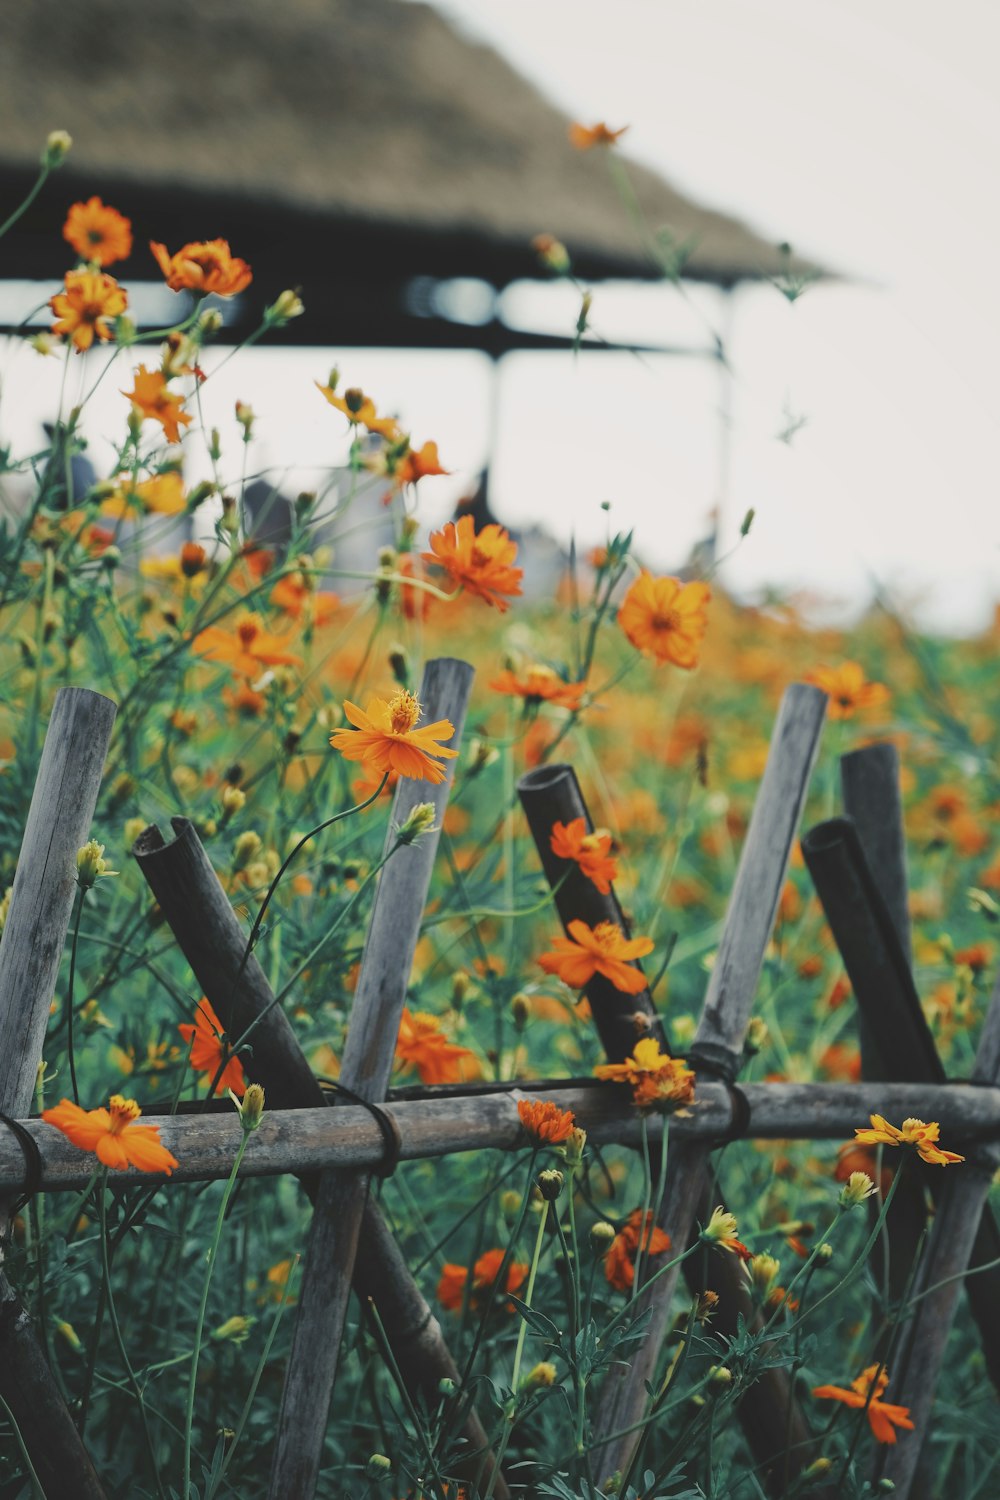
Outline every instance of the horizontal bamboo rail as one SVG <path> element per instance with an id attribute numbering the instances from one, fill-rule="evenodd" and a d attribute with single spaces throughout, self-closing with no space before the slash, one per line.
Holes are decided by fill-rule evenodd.
<path id="1" fill-rule="evenodd" d="M 751 1112 L 745 1140 L 846 1140 L 877 1111 L 894 1120 L 915 1115 L 939 1120 L 946 1145 L 1000 1140 L 1000 1087 L 973 1085 L 759 1083 L 740 1086 Z M 399 1127 L 402 1161 L 430 1159 L 477 1149 L 513 1150 L 526 1143 L 517 1111 L 517 1099 L 542 1096 L 574 1114 L 593 1144 L 637 1147 L 641 1142 L 641 1124 L 625 1089 L 615 1085 L 587 1087 L 542 1083 L 497 1092 L 392 1101 L 382 1106 Z M 384 1157 L 385 1139 L 373 1114 L 362 1106 L 346 1105 L 333 1110 L 326 1107 L 267 1111 L 245 1154 L 240 1175 L 246 1177 L 310 1173 L 330 1167 L 358 1170 L 375 1168 Z M 143 1116 L 143 1123 L 157 1126 L 162 1141 L 181 1163 L 167 1184 L 227 1178 L 242 1135 L 235 1108 L 232 1112 Z M 92 1174 L 93 1158 L 73 1146 L 55 1127 L 32 1117 L 22 1122 L 38 1144 L 42 1161 L 42 1190 L 81 1190 Z M 671 1117 L 671 1141 L 709 1145 L 729 1136 L 733 1107 L 725 1084 L 700 1082 L 691 1114 Z M 25 1185 L 24 1156 L 12 1132 L 0 1131 L 0 1194 L 14 1193 Z M 114 1174 L 115 1183 L 150 1182 L 150 1175 L 131 1168 Z M 654 1115 L 647 1121 L 650 1141 L 660 1140 L 662 1117 Z"/>

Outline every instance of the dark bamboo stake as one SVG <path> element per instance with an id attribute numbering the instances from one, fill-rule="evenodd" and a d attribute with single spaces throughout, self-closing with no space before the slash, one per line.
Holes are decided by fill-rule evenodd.
<path id="1" fill-rule="evenodd" d="M 368 1173 L 323 1172 L 317 1194 L 279 1421 L 269 1492 L 271 1500 L 306 1500 L 314 1494 L 370 1180 Z M 381 873 L 375 895 L 341 1069 L 341 1083 L 368 1100 L 384 1100 L 391 1073 L 398 1031 L 438 840 L 436 830 L 413 845 L 398 850 Z M 459 746 L 473 673 L 469 664 L 449 658 L 427 663 L 420 695 L 428 719 L 448 718 L 456 726 L 451 745 Z M 446 779 L 436 787 L 422 781 L 401 780 L 397 787 L 385 851 L 394 846 L 394 830 L 418 803 L 430 801 L 440 824 L 451 787 L 453 762 L 446 762 Z"/>
<path id="2" fill-rule="evenodd" d="M 517 790 L 547 879 L 553 888 L 556 907 L 565 929 L 571 920 L 581 920 L 593 927 L 602 922 L 613 922 L 629 933 L 627 921 L 613 890 L 604 896 L 573 861 L 564 860 L 552 853 L 550 835 L 555 822 L 568 823 L 582 816 L 590 832 L 594 828 L 573 768 L 568 765 L 552 765 L 533 770 L 520 778 Z M 668 1041 L 648 988 L 635 996 L 624 994 L 601 975 L 595 975 L 583 990 L 591 1006 L 595 1026 L 608 1060 L 616 1063 L 629 1055 L 640 1035 L 655 1036 L 666 1049 Z M 641 971 L 641 963 L 631 965 Z"/>
<path id="3" fill-rule="evenodd" d="M 890 1400 L 909 1407 L 915 1431 L 901 1434 L 896 1448 L 880 1458 L 880 1476 L 892 1482 L 897 1500 L 908 1500 L 918 1467 L 923 1442 L 929 1431 L 934 1399 L 960 1290 L 967 1272 L 994 1175 L 1000 1165 L 1000 1144 L 981 1145 L 964 1166 L 949 1166 L 919 1283 L 920 1298 L 910 1333 L 901 1383 L 889 1385 Z M 974 1082 L 995 1087 L 1000 1080 L 1000 982 L 996 984 L 981 1036 L 972 1077 Z M 985 1273 L 967 1282 L 969 1290 L 989 1274 Z"/>
<path id="4" fill-rule="evenodd" d="M 132 851 L 200 985 L 230 1035 L 239 1035 L 256 1021 L 251 1053 L 244 1062 L 248 1077 L 264 1086 L 268 1109 L 244 1161 L 242 1175 L 271 1175 L 271 1170 L 297 1172 L 308 1195 L 315 1200 L 322 1169 L 336 1165 L 372 1166 L 384 1158 L 384 1141 L 367 1110 L 326 1110 L 327 1099 L 253 954 L 239 973 L 247 937 L 190 822 L 172 819 L 176 838 L 166 843 L 155 826 L 145 829 Z M 366 1202 L 354 1285 L 359 1297 L 374 1299 L 397 1364 L 412 1395 L 429 1402 L 437 1399 L 439 1381 L 459 1377 L 439 1323 L 415 1282 L 375 1203 Z M 163 1140 L 180 1131 L 181 1167 L 174 1181 L 198 1179 L 201 1162 L 211 1176 L 228 1176 L 234 1154 L 231 1119 L 205 1114 L 196 1118 L 173 1117 L 164 1122 Z M 370 1152 L 337 1154 L 352 1138 L 351 1117 L 365 1115 L 360 1131 L 374 1130 Z M 474 1410 L 463 1429 L 471 1449 L 482 1449 L 488 1439 Z M 337 1142 L 328 1153 L 320 1142 Z M 263 1154 L 253 1148 L 265 1142 Z"/>
<path id="5" fill-rule="evenodd" d="M 26 1115 L 33 1099 L 46 1026 L 76 894 L 76 851 L 88 840 L 116 709 L 110 700 L 86 689 L 64 688 L 57 693 L 45 739 L 19 857 L 0 953 L 0 1111 L 11 1117 Z M 104 1491 L 32 1331 L 29 1317 L 0 1269 L 0 1394 L 10 1409 L 48 1500 L 103 1500 Z M 0 1205 L 0 1234 L 6 1239 L 7 1204 Z"/>
<path id="6" fill-rule="evenodd" d="M 593 824 L 572 766 L 555 764 L 527 773 L 518 784 L 520 798 L 546 875 L 554 891 L 557 910 L 565 928 L 576 918 L 592 926 L 608 920 L 628 931 L 625 917 L 613 891 L 603 895 L 574 862 L 562 860 L 551 851 L 552 825 L 583 818 L 590 832 Z M 789 1477 L 796 1475 L 809 1461 L 809 1431 L 784 1369 L 766 1370 L 759 1381 L 746 1392 L 740 1408 L 741 1423 L 754 1456 L 763 1465 L 790 1446 Z M 648 989 L 635 997 L 625 995 L 599 975 L 585 989 L 608 1061 L 619 1061 L 630 1053 L 639 1034 L 654 1035 L 668 1051 L 669 1044 Z M 695 1257 L 684 1262 L 684 1276 L 694 1293 L 712 1289 L 720 1297 L 712 1328 L 722 1338 L 735 1337 L 740 1316 L 759 1328 L 762 1321 L 753 1319 L 740 1266 L 727 1257 Z M 714 1206 L 711 1184 L 706 1176 L 695 1216 L 706 1219 Z M 700 1108 L 709 1090 L 722 1087 L 702 1084 L 699 1091 Z M 574 1112 L 596 1142 L 599 1138 L 578 1111 Z M 728 1127 L 723 1124 L 716 1138 L 724 1136 Z M 673 1139 L 685 1139 L 683 1130 Z"/>
<path id="7" fill-rule="evenodd" d="M 810 830 L 802 840 L 803 853 L 860 1006 L 864 1007 L 874 1047 L 884 1062 L 884 1075 L 895 1082 L 910 1081 L 935 1086 L 944 1082 L 946 1075 L 923 1012 L 891 915 L 865 859 L 857 829 L 848 819 L 833 819 Z M 981 1333 L 984 1354 L 993 1383 L 1000 1389 L 1000 1265 L 971 1277 L 967 1285 L 970 1304 Z M 991 1209 L 986 1204 L 971 1256 L 973 1267 L 1000 1261 L 1000 1228 Z M 937 1169 L 911 1160 L 905 1167 L 938 1203 L 947 1184 Z M 890 1271 L 898 1256 L 895 1242 L 891 1248 Z M 905 1259 L 905 1240 L 899 1247 L 898 1259 Z M 897 1284 L 894 1295 L 900 1295 L 903 1288 Z"/>
<path id="8" fill-rule="evenodd" d="M 886 743 L 867 746 L 840 758 L 842 796 L 846 815 L 855 827 L 863 855 L 908 969 L 912 969 L 906 850 L 899 776 L 899 756 L 895 746 Z M 872 1269 L 877 1287 L 882 1287 L 886 1270 L 886 1243 L 889 1250 L 887 1287 L 892 1303 L 904 1295 L 927 1222 L 927 1174 L 912 1160 L 898 1164 L 902 1175 L 886 1220 L 885 1239 L 880 1236 L 872 1252 Z M 886 1058 L 876 1043 L 868 1012 L 881 1006 L 881 995 L 865 991 L 864 996 L 855 991 L 862 1078 L 873 1081 L 903 1077 L 893 1060 L 894 1048 Z M 873 1223 L 879 1207 L 874 1199 L 869 1210 Z"/>
<path id="9" fill-rule="evenodd" d="M 691 1056 L 696 1066 L 730 1079 L 737 1075 L 764 953 L 772 931 L 792 845 L 806 795 L 825 714 L 826 695 L 807 685 L 794 684 L 786 691 L 773 732 L 768 760 L 743 849 Z M 614 1369 L 607 1378 L 599 1418 L 599 1437 L 604 1438 L 602 1472 L 625 1469 L 636 1438 L 611 1436 L 641 1421 L 646 1402 L 646 1384 L 652 1380 L 668 1325 L 677 1271 L 660 1276 L 641 1300 L 651 1313 L 646 1340 L 638 1346 L 629 1367 Z M 672 1152 L 659 1222 L 675 1245 L 688 1243 L 703 1194 L 711 1148 L 708 1144 L 682 1143 Z"/>

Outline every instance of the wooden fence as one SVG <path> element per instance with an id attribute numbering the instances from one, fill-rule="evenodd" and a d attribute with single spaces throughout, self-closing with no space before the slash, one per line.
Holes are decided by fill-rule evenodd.
<path id="1" fill-rule="evenodd" d="M 711 1171 L 712 1148 L 730 1139 L 844 1139 L 871 1113 L 935 1118 L 970 1161 L 937 1176 L 906 1168 L 887 1221 L 891 1297 L 912 1281 L 923 1293 L 893 1361 L 893 1400 L 911 1408 L 917 1430 L 879 1455 L 871 1478 L 891 1479 L 903 1500 L 912 1494 L 956 1301 L 966 1287 L 992 1379 L 1000 1386 L 1000 1231 L 985 1201 L 1000 1155 L 1000 985 L 992 998 L 971 1082 L 947 1082 L 912 981 L 897 753 L 877 744 L 841 761 L 844 815 L 804 835 L 802 851 L 857 998 L 864 1078 L 860 1084 L 737 1084 L 751 1009 L 819 744 L 826 700 L 817 689 L 794 684 L 782 701 L 689 1060 L 698 1077 L 691 1115 L 672 1119 L 668 1175 L 658 1219 L 676 1247 L 688 1245 L 718 1198 Z M 436 1400 L 442 1378 L 460 1379 L 443 1333 L 368 1189 L 385 1162 L 523 1145 L 516 1101 L 528 1091 L 572 1110 L 594 1144 L 639 1145 L 641 1128 L 625 1089 L 556 1080 L 391 1092 L 388 1087 L 397 1032 L 435 854 L 435 833 L 396 852 L 378 878 L 343 1062 L 342 1083 L 381 1112 L 329 1097 L 313 1074 L 203 848 L 191 822 L 177 818 L 170 839 L 151 826 L 132 851 L 197 981 L 231 1036 L 254 1035 L 245 1071 L 264 1086 L 268 1109 L 242 1160 L 242 1176 L 297 1175 L 314 1208 L 270 1478 L 269 1500 L 308 1500 L 315 1489 L 351 1286 L 377 1313 L 402 1379 L 414 1397 Z M 79 1190 L 91 1176 L 91 1160 L 28 1113 L 74 898 L 75 854 L 89 834 L 115 711 L 110 701 L 83 689 L 59 692 L 45 741 L 0 950 L 0 1113 L 0 1211 L 6 1233 L 12 1200 L 24 1190 Z M 0 1268 L 0 1394 L 16 1424 L 48 1500 L 100 1500 L 105 1493 L 22 1305 Z M 604 1386 L 595 1435 L 600 1473 L 632 1472 L 642 1455 L 641 1427 L 669 1323 L 677 1271 L 658 1276 L 639 1298 L 651 1321 L 630 1365 L 613 1367 Z M 618 904 L 550 850 L 552 823 L 589 815 L 571 767 L 548 765 L 522 778 L 519 794 L 561 921 L 626 921 Z M 747 1441 L 771 1495 L 785 1494 L 816 1454 L 793 1377 L 769 1368 L 738 1408 Z M 150 1120 L 181 1165 L 164 1187 L 228 1177 L 242 1135 L 235 1113 L 209 1105 Z M 633 1050 L 638 1012 L 648 1033 L 668 1042 L 648 991 L 626 997 L 597 975 L 585 989 L 606 1057 L 618 1062 Z M 715 1289 L 720 1297 L 714 1328 L 725 1338 L 752 1312 L 738 1261 L 719 1255 L 687 1258 L 682 1268 L 695 1290 Z M 465 663 L 429 662 L 420 694 L 428 719 L 451 718 L 460 737 L 473 672 Z M 488 1433 L 460 1391 L 468 1473 L 491 1474 L 493 1495 L 509 1494 L 506 1477 L 492 1473 Z M 425 784 L 399 782 L 390 824 L 429 797 Z M 915 1270 L 914 1258 L 926 1235 L 928 1189 L 937 1209 L 926 1250 Z M 449 777 L 431 792 L 439 825 L 451 790 Z M 662 1119 L 648 1120 L 649 1140 L 658 1140 Z"/>

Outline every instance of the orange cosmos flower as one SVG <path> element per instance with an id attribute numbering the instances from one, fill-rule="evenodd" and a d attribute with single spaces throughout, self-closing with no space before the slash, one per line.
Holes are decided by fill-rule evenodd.
<path id="1" fill-rule="evenodd" d="M 472 1289 L 469 1299 L 470 1310 L 478 1312 L 493 1293 L 501 1291 L 495 1284 L 504 1256 L 504 1250 L 494 1248 L 482 1255 L 475 1263 L 472 1273 Z M 444 1265 L 437 1291 L 438 1301 L 448 1310 L 455 1311 L 461 1308 L 469 1273 L 466 1267 L 448 1263 Z M 512 1261 L 507 1268 L 503 1294 L 517 1293 L 529 1273 L 529 1265 Z"/>
<path id="2" fill-rule="evenodd" d="M 646 1210 L 644 1227 L 642 1209 L 637 1209 L 632 1212 L 611 1244 L 604 1262 L 605 1276 L 611 1287 L 620 1291 L 629 1291 L 634 1287 L 635 1273 L 635 1257 L 640 1247 L 640 1233 L 642 1237 L 642 1253 L 652 1257 L 672 1248 L 670 1236 L 653 1222 L 653 1210 Z"/>
<path id="3" fill-rule="evenodd" d="M 98 196 L 93 196 L 86 202 L 77 202 L 69 209 L 63 229 L 63 236 L 82 260 L 105 267 L 130 255 L 132 247 L 131 221 L 111 206 L 106 206 Z"/>
<path id="4" fill-rule="evenodd" d="M 311 585 L 311 580 L 300 571 L 280 577 L 270 593 L 270 601 L 293 619 L 303 618 L 314 627 L 318 628 L 328 623 L 339 607 L 340 599 L 334 592 L 317 592 Z"/>
<path id="5" fill-rule="evenodd" d="M 91 348 L 95 338 L 109 342 L 113 334 L 108 320 L 122 314 L 127 306 L 127 294 L 112 276 L 93 270 L 68 271 L 64 278 L 64 291 L 53 296 L 48 303 L 57 320 L 53 325 L 54 334 L 69 337 L 79 353 Z"/>
<path id="6" fill-rule="evenodd" d="M 692 1102 L 694 1097 L 695 1074 L 687 1068 L 682 1061 L 660 1051 L 659 1043 L 655 1038 L 645 1037 L 636 1043 L 632 1056 L 619 1063 L 598 1065 L 594 1070 L 595 1077 L 611 1081 L 627 1083 L 633 1088 L 633 1103 L 642 1108 L 656 1107 L 673 1110 Z"/>
<path id="7" fill-rule="evenodd" d="M 427 440 L 418 451 L 410 447 L 395 470 L 394 478 L 397 485 L 416 484 L 424 477 L 444 475 L 450 472 L 440 465 L 437 443 Z"/>
<path id="8" fill-rule="evenodd" d="M 555 938 L 552 950 L 540 956 L 538 962 L 545 972 L 555 974 L 571 988 L 583 988 L 597 973 L 606 978 L 623 993 L 637 994 L 646 988 L 646 980 L 640 970 L 632 966 L 631 961 L 648 955 L 654 948 L 653 940 L 647 937 L 627 940 L 619 924 L 601 921 L 593 929 L 581 920 L 573 920 L 568 925 L 569 937 Z"/>
<path id="9" fill-rule="evenodd" d="M 127 488 L 119 489 L 101 504 L 101 514 L 117 517 L 126 517 L 140 513 L 158 514 L 172 516 L 184 513 L 187 508 L 187 499 L 182 477 L 176 470 L 169 470 Z"/>
<path id="10" fill-rule="evenodd" d="M 243 1067 L 238 1057 L 234 1056 L 224 1038 L 224 1028 L 207 998 L 203 996 L 197 1007 L 195 1023 L 180 1024 L 178 1030 L 190 1047 L 190 1062 L 195 1071 L 207 1074 L 210 1081 L 220 1072 L 214 1092 L 217 1096 L 229 1089 L 241 1097 L 246 1089 L 246 1079 Z"/>
<path id="11" fill-rule="evenodd" d="M 232 256 L 228 242 L 222 238 L 206 242 L 189 242 L 171 257 L 162 243 L 150 242 L 150 248 L 170 288 L 175 291 L 187 290 L 199 295 L 214 294 L 221 297 L 231 297 L 244 290 L 252 280 L 252 270 L 245 261 Z"/>
<path id="12" fill-rule="evenodd" d="M 603 828 L 588 832 L 585 818 L 580 817 L 567 824 L 556 822 L 551 829 L 550 844 L 553 853 L 560 858 L 573 861 L 602 894 L 609 894 L 612 882 L 619 876 L 617 862 L 610 854 L 612 839 L 611 833 Z"/>
<path id="13" fill-rule="evenodd" d="M 723 1209 L 721 1205 L 714 1209 L 708 1222 L 700 1232 L 700 1237 L 703 1242 L 726 1250 L 737 1255 L 744 1262 L 750 1261 L 753 1257 L 752 1253 L 737 1237 L 738 1224 L 734 1214 Z"/>
<path id="14" fill-rule="evenodd" d="M 630 127 L 626 126 L 615 130 L 610 129 L 604 122 L 599 122 L 589 127 L 574 122 L 569 128 L 569 140 L 576 150 L 589 150 L 599 146 L 614 146 Z"/>
<path id="15" fill-rule="evenodd" d="M 458 751 L 436 743 L 439 739 L 453 737 L 454 727 L 449 720 L 441 720 L 416 729 L 421 710 L 419 700 L 405 689 L 399 689 L 389 701 L 376 697 L 370 698 L 366 712 L 347 700 L 343 705 L 346 716 L 355 729 L 338 731 L 330 737 L 330 744 L 349 760 L 362 761 L 381 774 L 392 770 L 409 779 L 425 779 L 437 785 L 445 780 L 445 770 L 434 757 L 456 758 Z"/>
<path id="16" fill-rule="evenodd" d="M 573 1112 L 561 1110 L 551 1101 L 521 1099 L 517 1102 L 517 1107 L 522 1126 L 536 1144 L 557 1145 L 567 1140 L 575 1128 Z"/>
<path id="17" fill-rule="evenodd" d="M 360 388 L 348 388 L 342 397 L 337 395 L 334 386 L 324 386 L 317 381 L 316 386 L 331 405 L 343 413 L 351 425 L 363 425 L 370 431 L 382 436 L 389 442 L 399 441 L 403 435 L 396 418 L 378 418 L 373 401 Z"/>
<path id="18" fill-rule="evenodd" d="M 533 664 L 517 672 L 507 668 L 489 685 L 493 690 L 510 695 L 523 697 L 527 706 L 536 708 L 542 701 L 572 710 L 578 709 L 587 690 L 586 682 L 568 683 L 553 669 L 541 664 Z"/>
<path id="19" fill-rule="evenodd" d="M 475 1076 L 478 1071 L 478 1061 L 470 1050 L 450 1042 L 442 1032 L 437 1017 L 425 1012 L 412 1012 L 404 1006 L 401 1019 L 395 1057 L 397 1067 L 403 1072 L 415 1067 L 422 1082 L 428 1084 L 456 1083 Z"/>
<path id="20" fill-rule="evenodd" d="M 509 607 L 505 596 L 520 597 L 523 571 L 512 566 L 517 554 L 517 545 L 504 528 L 496 524 L 488 524 L 477 535 L 472 515 L 466 514 L 431 535 L 429 540 L 431 550 L 423 554 L 423 559 L 442 568 L 458 586 L 476 595 L 503 613 Z"/>
<path id="21" fill-rule="evenodd" d="M 880 1115 L 872 1114 L 870 1118 L 872 1128 L 858 1128 L 855 1132 L 856 1143 L 864 1145 L 913 1145 L 923 1161 L 930 1164 L 945 1165 L 964 1161 L 965 1157 L 944 1150 L 937 1145 L 940 1127 L 937 1123 L 927 1123 L 915 1118 L 905 1119 L 901 1129 L 892 1126 Z"/>
<path id="22" fill-rule="evenodd" d="M 867 1404 L 867 1415 L 873 1435 L 879 1443 L 893 1444 L 897 1441 L 895 1427 L 912 1430 L 914 1425 L 909 1415 L 909 1408 L 884 1402 L 880 1399 L 889 1384 L 889 1375 L 877 1364 L 872 1364 L 852 1381 L 849 1390 L 831 1384 L 813 1388 L 812 1393 L 815 1397 L 838 1400 L 850 1407 L 861 1409 Z"/>
<path id="23" fill-rule="evenodd" d="M 857 711 L 886 703 L 890 692 L 884 684 L 868 681 L 861 665 L 853 661 L 847 661 L 836 667 L 820 666 L 805 675 L 805 681 L 819 688 L 830 697 L 829 712 L 830 718 L 839 720 L 851 718 Z"/>
<path id="24" fill-rule="evenodd" d="M 658 663 L 670 662 L 684 669 L 697 667 L 700 649 L 708 624 L 706 608 L 711 596 L 707 585 L 700 582 L 684 583 L 673 577 L 655 577 L 645 569 L 627 590 L 618 615 L 618 621 L 628 640 L 640 651 L 651 654 Z"/>
<path id="25" fill-rule="evenodd" d="M 289 665 L 302 666 L 302 658 L 287 650 L 284 639 L 266 632 L 259 615 L 248 612 L 239 619 L 233 631 L 227 631 L 219 626 L 209 626 L 195 637 L 192 643 L 194 651 L 210 660 L 230 663 L 235 674 L 248 679 L 258 676 L 264 666 Z"/>
<path id="26" fill-rule="evenodd" d="M 142 1171 L 170 1173 L 180 1163 L 160 1142 L 158 1127 L 135 1125 L 142 1111 L 137 1103 L 117 1094 L 110 1097 L 109 1107 L 86 1111 L 68 1099 L 63 1099 L 59 1105 L 42 1112 L 42 1119 L 62 1131 L 74 1146 L 86 1151 L 94 1152 L 104 1165 L 120 1171 L 131 1165 Z"/>
<path id="27" fill-rule="evenodd" d="M 159 421 L 162 425 L 166 439 L 172 443 L 180 440 L 179 426 L 189 426 L 193 418 L 182 410 L 182 399 L 170 392 L 165 376 L 159 371 L 149 372 L 142 363 L 134 373 L 134 389 L 129 392 L 121 391 L 133 404 L 142 417 Z"/>

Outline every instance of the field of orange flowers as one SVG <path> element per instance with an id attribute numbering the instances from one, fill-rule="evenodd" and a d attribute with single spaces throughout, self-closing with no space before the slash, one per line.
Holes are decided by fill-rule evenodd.
<path id="1" fill-rule="evenodd" d="M 251 268 L 222 240 L 148 250 L 179 302 L 175 328 L 139 334 L 113 267 L 134 248 L 126 215 L 94 198 L 69 210 L 65 287 L 51 296 L 52 330 L 34 338 L 40 356 L 91 363 L 123 392 L 116 463 L 82 494 L 70 478 L 87 411 L 61 409 L 45 451 L 3 450 L 5 522 L 0 538 L 0 889 L 4 919 L 46 721 L 60 685 L 95 687 L 120 705 L 91 842 L 80 851 L 73 922 L 38 1071 L 37 1112 L 92 1160 L 85 1193 L 35 1195 L 16 1219 L 6 1267 L 109 1496 L 264 1497 L 310 1213 L 292 1179 L 164 1184 L 178 1162 L 141 1118 L 216 1094 L 240 1110 L 246 1144 L 268 1103 L 245 1077 L 253 1045 L 222 1033 L 128 852 L 143 827 L 191 818 L 314 1071 L 337 1079 L 395 782 L 455 778 L 394 1058 L 399 1084 L 600 1076 L 629 1083 L 637 1111 L 670 1113 L 690 1102 L 694 1076 L 685 1066 L 782 689 L 805 678 L 830 694 L 829 721 L 805 822 L 836 810 L 839 754 L 878 738 L 902 752 L 917 987 L 949 1074 L 968 1076 L 1000 944 L 1000 804 L 996 633 L 961 643 L 918 638 L 889 613 L 874 613 L 849 634 L 807 629 L 791 604 L 737 605 L 712 578 L 658 578 L 640 566 L 642 539 L 618 534 L 568 572 L 555 599 L 525 602 L 516 540 L 465 515 L 422 540 L 419 485 L 448 459 L 369 394 L 322 370 L 301 399 L 328 403 L 332 437 L 353 434 L 351 494 L 324 487 L 298 497 L 288 546 L 269 550 L 248 534 L 242 500 L 255 414 L 241 402 L 224 428 L 203 425 L 220 323 L 214 299 L 255 290 Z M 873 1193 L 883 1224 L 896 1147 L 941 1170 L 959 1159 L 928 1125 L 859 1119 L 857 1140 L 835 1146 L 742 1141 L 716 1156 L 719 1209 L 701 1227 L 701 1248 L 738 1259 L 764 1331 L 727 1341 L 713 1333 L 711 1300 L 682 1297 L 650 1403 L 641 1461 L 618 1477 L 603 1472 L 591 1422 L 608 1368 L 636 1340 L 635 1285 L 678 1252 L 650 1221 L 667 1154 L 594 1148 L 554 1104 L 522 1103 L 526 1149 L 406 1163 L 374 1191 L 424 1293 L 434 1301 L 466 1382 L 429 1407 L 412 1402 L 370 1320 L 352 1308 L 320 1470 L 318 1495 L 490 1499 L 495 1480 L 470 1474 L 455 1407 L 470 1391 L 516 1495 L 753 1498 L 768 1493 L 739 1423 L 742 1396 L 770 1367 L 789 1372 L 815 1439 L 815 1456 L 785 1492 L 868 1495 L 871 1452 L 910 1436 L 882 1335 L 904 1317 L 862 1267 Z M 857 1080 L 860 1062 L 851 989 L 796 849 L 757 993 L 744 1079 Z M 572 821 L 553 830 L 553 852 L 622 902 L 631 926 L 560 927 L 514 792 L 521 772 L 558 759 L 574 765 L 598 828 Z M 962 1311 L 927 1453 L 936 1494 L 988 1495 L 996 1488 L 995 1400 L 969 1319 Z M 679 1058 L 640 1035 L 627 1062 L 607 1066 L 580 992 L 596 972 L 626 995 L 641 989 L 640 958 Z M 425 723 L 417 693 L 424 662 L 460 654 L 477 672 L 463 743 L 449 722 Z M 382 496 L 396 540 L 374 553 L 366 576 L 337 577 L 337 526 L 357 494 Z M 5 1497 L 41 1493 L 9 1413 L 0 1412 L 0 1486 Z M 295 292 L 266 291 L 261 333 L 306 313 Z M 215 480 L 188 489 L 182 456 L 195 443 L 210 452 Z M 178 521 L 214 515 L 212 539 L 176 541 Z M 151 1191 L 114 1181 L 127 1163 L 150 1174 Z M 53 136 L 42 173 L 56 169 L 67 145 Z M 810 1313 L 827 1298 L 822 1337 Z M 551 1337 L 568 1316 L 577 1338 Z"/>

